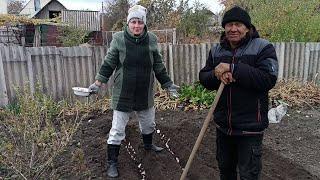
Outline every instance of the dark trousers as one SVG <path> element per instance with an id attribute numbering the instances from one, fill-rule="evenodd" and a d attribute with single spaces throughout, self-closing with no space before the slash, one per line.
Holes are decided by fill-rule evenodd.
<path id="1" fill-rule="evenodd" d="M 238 167 L 240 178 L 242 180 L 257 180 L 260 178 L 260 174 L 262 167 L 261 157 L 262 155 L 262 145 L 263 135 L 237 136 L 230 136 L 223 133 L 217 129 L 216 132 L 216 143 L 217 147 L 216 158 L 217 159 L 220 172 L 220 180 L 237 180 L 237 167 Z"/>

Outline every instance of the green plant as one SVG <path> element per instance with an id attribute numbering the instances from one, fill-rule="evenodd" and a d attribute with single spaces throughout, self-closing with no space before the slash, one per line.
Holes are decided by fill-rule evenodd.
<path id="1" fill-rule="evenodd" d="M 179 100 L 185 103 L 187 104 L 185 105 L 191 105 L 204 108 L 209 108 L 213 102 L 216 94 L 216 93 L 214 90 L 213 92 L 206 89 L 198 82 L 197 82 L 192 85 L 182 85 L 182 87 L 180 89 L 180 95 Z"/>
<path id="2" fill-rule="evenodd" d="M 14 102 L 9 104 L 6 106 L 6 110 L 7 109 L 11 112 L 15 114 L 19 114 L 20 112 L 20 105 L 16 102 Z"/>
<path id="3" fill-rule="evenodd" d="M 63 45 L 64 46 L 70 47 L 73 46 L 77 46 L 83 43 L 85 43 L 85 39 L 89 32 L 81 28 L 82 27 L 77 28 L 69 26 L 61 26 L 59 30 L 61 35 L 57 37 L 59 38 L 58 39 Z"/>

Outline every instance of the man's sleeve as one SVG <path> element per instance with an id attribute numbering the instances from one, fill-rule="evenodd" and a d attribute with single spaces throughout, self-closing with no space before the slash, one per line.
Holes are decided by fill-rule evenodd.
<path id="1" fill-rule="evenodd" d="M 257 66 L 255 67 L 240 62 L 240 63 L 235 64 L 233 74 L 233 76 L 238 84 L 243 87 L 250 89 L 255 89 L 255 90 L 264 92 L 269 90 L 273 88 L 276 83 L 278 74 L 278 63 L 275 49 L 272 44 L 269 43 L 269 44 L 264 47 L 258 55 L 257 58 Z"/>
<path id="2" fill-rule="evenodd" d="M 218 89 L 221 81 L 216 78 L 214 74 L 214 67 L 215 69 L 214 63 L 214 59 L 212 55 L 212 50 L 210 50 L 209 53 L 209 55 L 207 59 L 205 67 L 202 68 L 199 73 L 199 79 L 201 84 L 206 88 L 210 90 L 214 90 Z"/>

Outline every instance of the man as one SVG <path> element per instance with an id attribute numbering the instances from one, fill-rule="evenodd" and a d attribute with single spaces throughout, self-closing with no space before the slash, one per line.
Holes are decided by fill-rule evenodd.
<path id="1" fill-rule="evenodd" d="M 114 70 L 114 85 L 112 93 L 112 102 L 113 116 L 112 127 L 109 133 L 109 137 L 107 141 L 108 161 L 108 168 L 107 173 L 109 177 L 115 177 L 119 176 L 117 166 L 121 141 L 125 138 L 125 128 L 129 119 L 131 112 L 136 112 L 139 122 L 139 126 L 144 144 L 144 149 L 159 152 L 164 149 L 152 144 L 153 134 L 155 127 L 154 90 L 154 75 L 157 79 L 163 88 L 168 90 L 171 96 L 176 97 L 178 96 L 177 90 L 178 86 L 174 85 L 168 75 L 165 67 L 162 61 L 162 57 L 159 51 L 157 43 L 157 37 L 152 33 L 147 31 L 146 20 L 146 8 L 140 5 L 136 5 L 128 10 L 127 25 L 123 31 L 114 34 L 110 47 L 103 63 L 96 77 L 96 81 L 88 88 L 94 91 L 98 91 L 100 86 L 108 81 Z"/>
<path id="2" fill-rule="evenodd" d="M 276 84 L 278 69 L 278 64 L 275 50 L 272 44 L 266 40 L 259 38 L 259 34 L 251 23 L 251 19 L 248 13 L 243 9 L 239 7 L 233 7 L 225 13 L 222 22 L 222 26 L 225 30 L 221 37 L 220 44 L 211 48 L 205 67 L 201 69 L 199 76 L 200 82 L 206 88 L 212 90 L 218 89 L 220 82 L 226 84 L 214 113 L 214 119 L 216 126 L 216 143 L 217 149 L 216 156 L 220 172 L 220 176 L 221 180 L 237 180 L 237 166 L 238 168 L 241 180 L 255 180 L 259 178 L 262 166 L 261 160 L 262 150 L 263 131 L 268 125 L 267 113 L 268 109 L 268 91 Z"/>

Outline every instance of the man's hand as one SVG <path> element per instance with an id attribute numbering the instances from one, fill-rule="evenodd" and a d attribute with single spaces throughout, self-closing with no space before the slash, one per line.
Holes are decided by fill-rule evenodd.
<path id="1" fill-rule="evenodd" d="M 97 81 L 96 82 L 92 84 L 87 88 L 90 90 L 94 93 L 97 93 L 99 91 L 101 84 L 101 82 Z"/>
<path id="2" fill-rule="evenodd" d="M 219 79 L 221 79 L 222 75 L 226 72 L 230 72 L 230 64 L 226 63 L 220 63 L 219 65 L 215 67 L 214 72 L 215 76 Z"/>
<path id="3" fill-rule="evenodd" d="M 235 82 L 235 80 L 232 76 L 231 70 L 230 68 L 230 64 L 226 63 L 220 63 L 219 65 L 215 67 L 214 71 L 214 75 L 226 85 L 231 83 L 234 82 Z"/>
<path id="4" fill-rule="evenodd" d="M 226 72 L 224 73 L 223 73 L 220 79 L 225 85 L 229 84 L 233 82 L 235 82 L 235 80 L 232 76 L 232 73 L 230 72 Z"/>
<path id="5" fill-rule="evenodd" d="M 170 97 L 176 98 L 180 97 L 179 96 L 178 90 L 180 87 L 174 84 L 173 84 L 167 88 L 167 92 L 168 92 Z"/>

